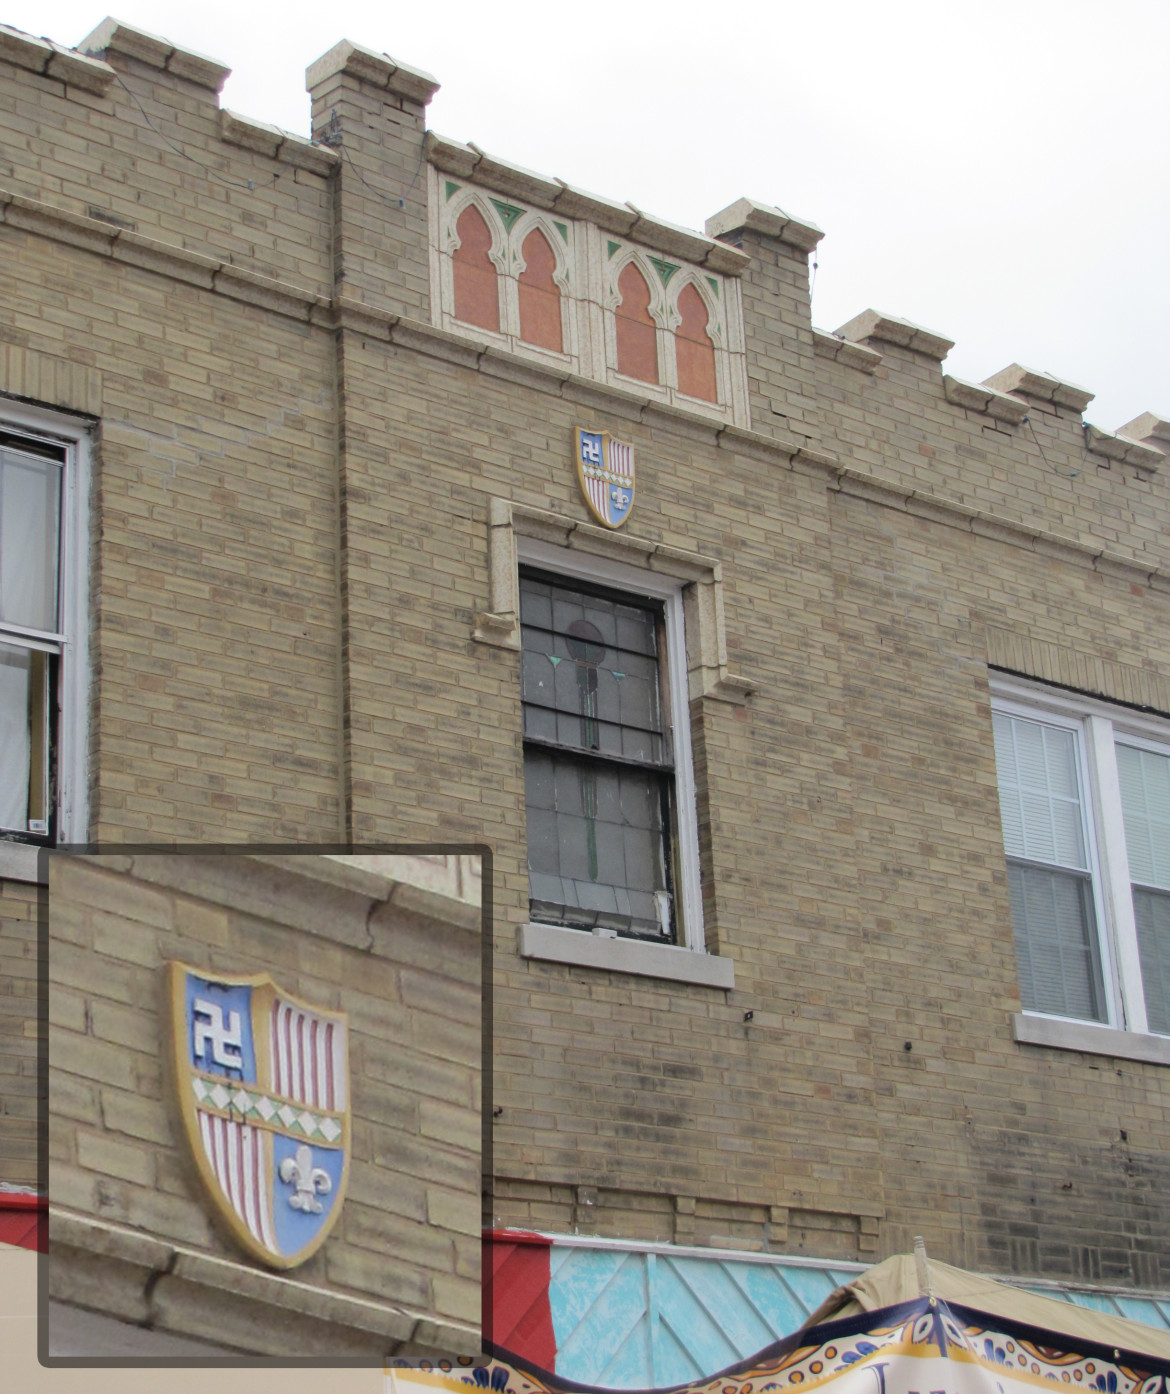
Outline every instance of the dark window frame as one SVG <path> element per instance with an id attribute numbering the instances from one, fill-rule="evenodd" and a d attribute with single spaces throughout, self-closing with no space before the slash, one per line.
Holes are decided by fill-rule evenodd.
<path id="1" fill-rule="evenodd" d="M 527 775 L 531 752 L 584 767 L 642 775 L 657 790 L 662 886 L 670 907 L 666 934 L 617 923 L 623 916 L 562 905 L 557 915 L 530 894 L 529 911 L 533 922 L 580 930 L 616 933 L 618 937 L 674 946 L 683 943 L 684 931 L 680 913 L 679 840 L 675 757 L 670 701 L 670 656 L 666 632 L 665 601 L 632 588 L 598 583 L 522 561 L 518 576 L 522 607 L 525 583 L 531 581 L 569 593 L 647 612 L 654 616 L 656 699 L 662 750 L 659 758 L 636 758 L 613 751 L 528 733 L 526 720 L 522 720 L 522 741 Z M 521 699 L 523 712 L 538 705 L 525 700 L 521 678 Z M 534 813 L 525 798 L 526 818 L 530 823 Z M 521 634 L 535 626 L 525 624 L 521 618 Z M 522 665 L 526 650 L 522 640 Z"/>

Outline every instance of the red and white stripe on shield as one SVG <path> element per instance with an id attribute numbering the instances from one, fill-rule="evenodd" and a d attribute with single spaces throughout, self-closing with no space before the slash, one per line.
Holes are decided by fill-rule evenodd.
<path id="1" fill-rule="evenodd" d="M 244 1223 L 254 1239 L 274 1253 L 278 1252 L 273 1230 L 268 1186 L 264 1183 L 272 1168 L 271 1138 L 261 1129 L 199 1110 L 197 1114 L 204 1151 L 219 1184 L 236 1214 Z"/>
<path id="2" fill-rule="evenodd" d="M 272 1007 L 270 1020 L 271 1054 L 274 1092 L 310 1107 L 330 1111 L 343 1111 L 346 1107 L 346 1085 L 344 1028 L 341 1024 L 323 1019 L 313 1013 L 278 1000 Z"/>

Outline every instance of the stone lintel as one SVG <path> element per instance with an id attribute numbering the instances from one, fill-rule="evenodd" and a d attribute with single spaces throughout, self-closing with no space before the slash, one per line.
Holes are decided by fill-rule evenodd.
<path id="1" fill-rule="evenodd" d="M 995 418 L 1013 424 L 1020 424 L 1027 416 L 1027 404 L 1017 397 L 1001 392 L 984 384 L 975 384 L 944 374 L 943 381 L 945 398 L 953 404 L 985 413 Z"/>
<path id="2" fill-rule="evenodd" d="M 722 238 L 742 230 L 746 230 L 772 237 L 806 251 L 812 251 L 824 236 L 823 230 L 810 221 L 799 219 L 774 206 L 763 204 L 748 198 L 741 198 L 706 221 L 705 231 L 710 238 Z"/>
<path id="3" fill-rule="evenodd" d="M 1018 364 L 1012 364 L 984 380 L 984 385 L 1005 393 L 1012 393 L 1072 408 L 1082 412 L 1095 395 L 1075 384 L 1061 380 L 1049 374 L 1030 369 Z"/>
<path id="4" fill-rule="evenodd" d="M 179 48 L 166 39 L 132 27 L 112 18 L 107 18 L 81 42 L 79 49 L 86 55 L 117 53 L 170 73 L 216 93 L 220 92 L 231 71 L 229 67 L 195 51 Z"/>
<path id="5" fill-rule="evenodd" d="M 937 361 L 943 361 L 955 343 L 944 336 L 905 320 L 868 309 L 837 329 L 836 333 L 848 340 L 861 341 L 872 339 L 911 349 Z"/>
<path id="6" fill-rule="evenodd" d="M 1086 448 L 1091 452 L 1113 460 L 1123 461 L 1147 470 L 1156 469 L 1165 460 L 1165 453 L 1155 447 L 1137 441 L 1125 435 L 1107 432 L 1086 422 L 1084 426 Z"/>
<path id="7" fill-rule="evenodd" d="M 814 352 L 816 356 L 829 359 L 872 375 L 882 361 L 882 355 L 874 349 L 849 341 L 841 335 L 827 332 L 813 327 Z"/>
<path id="8" fill-rule="evenodd" d="M 343 39 L 306 69 L 306 90 L 310 91 L 337 73 L 343 72 L 376 88 L 426 106 L 440 86 L 434 77 L 424 71 L 398 62 L 385 53 L 380 54 Z"/>

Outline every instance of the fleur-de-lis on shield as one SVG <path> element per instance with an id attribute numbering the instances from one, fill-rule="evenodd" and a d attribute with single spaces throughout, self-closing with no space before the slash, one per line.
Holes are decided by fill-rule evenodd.
<path id="1" fill-rule="evenodd" d="M 326 1194 L 332 1189 L 332 1181 L 327 1172 L 319 1167 L 313 1167 L 311 1149 L 306 1145 L 301 1145 L 293 1158 L 286 1158 L 280 1163 L 279 1174 L 281 1181 L 295 1186 L 295 1191 L 289 1198 L 289 1204 L 293 1209 L 307 1213 L 321 1214 L 323 1207 L 316 1194 Z"/>

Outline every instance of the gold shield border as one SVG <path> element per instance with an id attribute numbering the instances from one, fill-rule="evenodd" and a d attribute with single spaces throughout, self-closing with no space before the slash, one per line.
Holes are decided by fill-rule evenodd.
<path id="1" fill-rule="evenodd" d="M 249 1256 L 273 1269 L 291 1269 L 304 1263 L 322 1246 L 334 1228 L 347 1194 L 351 1157 L 352 1080 L 349 1064 L 349 1021 L 346 1012 L 326 1010 L 280 989 L 270 974 L 227 974 L 172 960 L 166 964 L 165 993 L 171 1045 L 172 1097 L 177 1103 L 187 1147 L 216 1221 Z M 294 1006 L 344 1025 L 346 1036 L 344 1069 L 347 1106 L 342 1120 L 342 1134 L 336 1146 L 343 1150 L 344 1158 L 340 1181 L 328 1220 L 310 1243 L 290 1256 L 275 1254 L 257 1242 L 234 1210 L 219 1184 L 204 1151 L 190 1079 L 194 1071 L 187 1054 L 186 1025 L 185 975 L 189 973 L 214 982 L 253 988 L 253 1039 L 259 1079 L 273 1078 L 268 1034 L 255 1031 L 257 994 L 261 999 L 261 1010 L 266 1011 L 277 997 Z M 260 1128 L 265 1164 L 271 1175 L 272 1159 L 271 1129 Z"/>
<path id="2" fill-rule="evenodd" d="M 599 512 L 589 494 L 584 473 L 581 456 L 581 434 L 600 435 L 603 439 L 603 452 L 607 441 L 612 438 L 610 432 L 591 430 L 587 428 L 574 427 L 574 458 L 577 476 L 582 496 L 591 515 L 601 526 L 615 531 L 625 526 L 632 512 L 633 501 L 624 518 L 619 523 L 611 523 Z M 627 442 L 618 442 L 622 444 L 630 444 Z"/>

